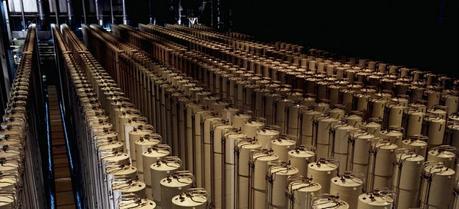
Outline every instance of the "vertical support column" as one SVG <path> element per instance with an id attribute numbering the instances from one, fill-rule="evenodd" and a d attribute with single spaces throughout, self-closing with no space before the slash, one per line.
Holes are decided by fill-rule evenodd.
<path id="1" fill-rule="evenodd" d="M 95 1 L 96 17 L 99 24 L 99 25 L 103 26 L 103 19 L 101 15 L 101 12 L 99 6 L 99 0 L 95 0 Z"/>
<path id="2" fill-rule="evenodd" d="M 21 14 L 21 21 L 22 19 L 21 23 L 22 21 L 23 30 L 26 30 L 27 28 L 25 17 L 24 4 L 23 0 L 20 0 Z"/>
<path id="3" fill-rule="evenodd" d="M 56 24 L 59 25 L 59 15 L 60 11 L 59 4 L 58 0 L 54 0 L 52 4 L 53 4 L 53 7 L 55 15 Z"/>
<path id="4" fill-rule="evenodd" d="M 66 0 L 67 11 L 68 17 L 68 21 L 69 25 L 72 25 L 72 11 L 71 0 Z"/>
<path id="5" fill-rule="evenodd" d="M 40 30 L 47 30 L 48 24 L 48 17 L 50 12 L 49 9 L 49 1 L 47 0 L 37 0 L 37 5 L 39 17 L 40 22 L 39 26 Z"/>
<path id="6" fill-rule="evenodd" d="M 127 20 L 126 5 L 125 0 L 122 0 L 122 4 L 123 16 L 123 24 L 127 24 Z"/>
<path id="7" fill-rule="evenodd" d="M 111 21 L 112 25 L 115 24 L 114 10 L 113 7 L 113 0 L 110 0 L 110 7 L 111 17 Z M 123 19 L 124 21 L 124 18 Z"/>
<path id="8" fill-rule="evenodd" d="M 8 35 L 8 39 L 11 44 L 12 39 L 12 35 L 11 30 L 9 18 L 9 12 L 8 5 L 6 0 L 3 0 L 3 12 L 5 20 L 5 24 L 7 31 Z"/>

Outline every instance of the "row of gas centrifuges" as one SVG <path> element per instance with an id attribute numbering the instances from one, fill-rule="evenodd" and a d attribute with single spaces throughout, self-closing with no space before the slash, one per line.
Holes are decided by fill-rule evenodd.
<path id="1" fill-rule="evenodd" d="M 36 34 L 33 24 L 28 30 L 23 50 L 21 62 L 18 64 L 16 75 L 9 92 L 9 99 L 1 122 L 0 133 L 0 209 L 34 208 L 43 209 L 46 205 L 46 199 L 41 191 L 45 189 L 42 178 L 41 167 L 40 152 L 38 142 L 39 131 L 37 131 L 35 124 L 36 117 L 40 117 L 38 111 L 30 111 L 33 106 L 33 99 L 39 97 L 32 93 L 33 88 L 32 84 L 35 67 L 32 62 L 36 58 L 35 45 Z"/>
<path id="2" fill-rule="evenodd" d="M 456 197 L 454 186 L 456 181 L 455 147 L 444 144 L 457 145 L 458 137 L 457 96 L 447 97 L 444 108 L 439 108 L 441 93 L 413 94 L 428 99 L 426 104 L 408 102 L 413 98 L 399 97 L 394 98 L 388 93 L 367 92 L 375 97 L 365 95 L 361 85 L 353 85 L 360 93 L 336 90 L 337 100 L 336 104 L 322 102 L 316 103 L 314 98 L 304 98 L 300 92 L 285 91 L 281 99 L 272 99 L 256 90 L 252 92 L 255 96 L 247 96 L 251 91 L 236 91 L 236 98 L 242 98 L 241 104 L 246 104 L 249 99 L 256 109 L 254 114 L 237 109 L 213 96 L 194 89 L 196 81 L 182 73 L 158 65 L 152 69 L 126 65 L 126 77 L 117 80 L 130 89 L 124 90 L 128 96 L 135 95 L 134 103 L 142 107 L 154 106 L 155 101 L 160 101 L 156 106 L 159 110 L 149 110 L 155 118 L 157 124 L 168 129 L 163 133 L 174 133 L 178 136 L 188 136 L 177 141 L 167 134 L 166 141 L 176 150 L 162 149 L 148 149 L 140 155 L 141 143 L 158 143 L 162 140 L 147 140 L 153 134 L 137 139 L 127 135 L 123 140 L 129 140 L 132 161 L 139 171 L 139 177 L 150 183 L 152 188 L 161 188 L 154 182 L 159 182 L 155 175 L 155 158 L 160 157 L 159 153 L 176 154 L 185 160 L 181 165 L 194 173 L 195 184 L 207 190 L 210 203 L 217 208 L 284 208 L 288 207 L 301 208 L 389 208 L 394 206 L 401 209 L 414 207 L 441 208 L 453 207 L 451 201 Z M 224 76 L 220 82 L 210 71 L 207 83 L 213 83 L 210 92 L 219 91 L 224 96 L 232 91 L 224 91 Z M 128 82 L 132 79 L 142 82 L 138 86 L 149 86 L 158 93 L 142 93 L 139 97 L 137 91 L 144 88 L 133 87 Z M 176 104 L 182 104 L 184 112 L 178 111 L 184 121 L 175 121 L 173 115 L 168 115 Z M 325 96 L 318 101 L 333 101 L 333 90 L 323 90 L 328 94 L 322 94 L 318 85 L 316 96 Z M 165 201 L 160 195 L 147 191 L 147 195 L 158 202 Z M 178 93 L 174 95 L 173 89 L 177 89 L 189 98 L 195 98 L 190 104 Z M 259 119 L 253 116 L 260 112 L 265 116 L 270 115 L 273 119 Z M 142 133 L 142 128 L 134 128 L 129 134 Z M 246 89 L 244 85 L 236 83 L 234 89 Z M 154 97 L 153 101 L 144 100 L 143 94 Z M 161 98 L 176 102 L 162 103 Z M 140 77 L 145 78 L 150 81 L 142 81 Z M 178 166 L 170 166 L 174 171 Z M 367 114 L 371 120 L 366 122 Z M 357 110 L 356 115 L 350 110 Z M 296 102 L 301 100 L 301 106 Z"/>

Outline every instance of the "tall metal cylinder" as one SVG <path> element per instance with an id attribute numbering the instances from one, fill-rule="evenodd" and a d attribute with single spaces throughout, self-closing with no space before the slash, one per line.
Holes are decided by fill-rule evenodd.
<path id="1" fill-rule="evenodd" d="M 310 147 L 307 148 L 303 146 L 300 146 L 293 149 L 288 152 L 288 161 L 290 162 L 292 166 L 297 168 L 299 171 L 299 175 L 306 177 L 307 175 L 308 164 L 312 162 L 315 158 L 315 154 Z"/>
<path id="2" fill-rule="evenodd" d="M 376 142 L 374 155 L 372 157 L 372 166 L 370 170 L 371 181 L 369 182 L 370 188 L 375 189 L 383 189 L 390 188 L 392 185 L 393 169 L 393 165 L 395 161 L 395 151 L 398 147 L 397 145 L 389 142 L 381 141 L 377 143 Z"/>
<path id="3" fill-rule="evenodd" d="M 268 168 L 267 178 L 268 180 L 268 184 L 267 188 L 268 192 L 267 200 L 268 198 L 269 207 L 274 209 L 277 208 L 282 209 L 287 207 L 288 203 L 288 197 L 286 191 L 288 187 L 288 179 L 298 174 L 298 169 L 285 163 L 276 163 Z"/>
<path id="4" fill-rule="evenodd" d="M 193 183 L 193 175 L 188 171 L 178 171 L 174 173 L 173 173 L 162 179 L 161 178 L 160 185 L 161 187 L 155 189 L 159 189 L 161 194 L 161 208 L 165 209 L 172 208 L 173 206 L 173 197 L 180 194 L 183 191 L 191 187 Z"/>
<path id="5" fill-rule="evenodd" d="M 161 142 L 157 139 L 150 135 L 146 135 L 141 138 L 135 141 L 135 149 L 136 161 L 133 160 L 133 164 L 137 166 L 139 174 L 139 178 L 143 181 L 144 166 L 143 168 L 143 154 L 148 148 L 158 144 Z"/>
<path id="6" fill-rule="evenodd" d="M 359 195 L 357 209 L 389 209 L 393 208 L 394 201 L 392 196 L 391 193 L 387 193 L 383 191 L 376 191 L 374 192 L 366 193 Z"/>
<path id="7" fill-rule="evenodd" d="M 161 190 L 158 188 L 161 188 L 160 183 L 161 180 L 165 178 L 172 173 L 180 169 L 181 167 L 181 161 L 178 157 L 172 156 L 167 156 L 160 159 L 154 163 L 150 166 L 152 191 L 152 195 L 153 199 L 156 203 L 158 205 L 158 209 L 162 207 L 161 202 L 162 201 L 161 194 Z"/>
<path id="8" fill-rule="evenodd" d="M 153 164 L 161 158 L 170 155 L 171 151 L 169 146 L 164 144 L 158 144 L 148 148 L 147 147 L 147 151 L 143 152 L 142 156 L 143 160 L 144 176 L 143 180 L 144 179 L 147 189 L 146 187 L 146 192 L 147 198 L 152 199 L 152 193 L 151 172 L 147 172 L 151 165 Z"/>
<path id="9" fill-rule="evenodd" d="M 287 208 L 292 209 L 298 209 L 311 208 L 312 206 L 313 198 L 318 195 L 321 188 L 320 184 L 312 182 L 308 179 L 296 178 L 294 177 L 290 179 L 289 178 L 290 182 L 288 188 L 289 199 Z"/>
<path id="10" fill-rule="evenodd" d="M 287 162 L 288 158 L 288 152 L 295 147 L 296 143 L 296 141 L 287 136 L 281 136 L 277 138 L 272 140 L 271 143 L 271 148 L 275 154 L 279 157 L 279 160 L 283 162 Z"/>
<path id="11" fill-rule="evenodd" d="M 199 188 L 194 188 L 186 191 L 177 195 L 172 198 L 172 205 L 171 209 L 207 209 L 209 206 L 206 190 Z"/>
<path id="12" fill-rule="evenodd" d="M 427 161 L 434 162 L 442 162 L 445 166 L 450 168 L 453 169 L 455 168 L 455 162 L 456 156 L 455 151 L 456 151 L 454 147 L 445 145 L 441 145 L 443 146 L 438 146 L 433 148 L 428 151 L 427 156 Z"/>
<path id="13" fill-rule="evenodd" d="M 394 177 L 393 184 L 394 191 L 396 191 L 396 204 L 398 209 L 417 207 L 418 205 L 418 193 L 420 186 L 420 177 L 422 173 L 422 169 L 424 161 L 424 157 L 415 153 L 411 151 L 401 150 L 396 155 L 396 160 Z"/>
<path id="14" fill-rule="evenodd" d="M 316 124 L 315 125 L 315 134 L 314 139 L 316 147 L 316 153 L 318 158 L 326 158 L 331 157 L 332 149 L 332 136 L 330 133 L 333 126 L 338 123 L 338 120 L 337 120 L 333 118 L 325 117 L 323 118 L 319 118 Z"/>
<path id="15" fill-rule="evenodd" d="M 249 208 L 267 208 L 268 205 L 266 201 L 267 197 L 267 184 L 266 177 L 269 166 L 269 163 L 278 160 L 279 158 L 277 155 L 267 150 L 262 150 L 257 152 L 256 152 L 251 155 L 250 161 L 252 167 L 250 180 L 251 182 L 250 196 L 249 203 L 252 206 Z"/>
<path id="16" fill-rule="evenodd" d="M 317 160 L 319 161 L 313 162 L 308 164 L 308 169 L 307 174 L 308 178 L 312 178 L 312 181 L 321 185 L 321 188 L 320 193 L 329 193 L 330 189 L 331 179 L 337 175 L 338 171 L 338 164 L 335 162 L 327 160 L 321 159 Z"/>
<path id="17" fill-rule="evenodd" d="M 330 194 L 338 196 L 344 201 L 349 204 L 350 209 L 351 208 L 357 208 L 358 198 L 358 196 L 362 193 L 363 185 L 363 180 L 352 175 L 348 174 L 345 174 L 338 177 L 333 177 L 331 180 L 330 190 Z"/>
<path id="18" fill-rule="evenodd" d="M 280 136 L 280 131 L 278 131 L 274 126 L 273 128 L 269 127 L 265 127 L 261 129 L 260 129 L 257 131 L 255 139 L 261 144 L 262 148 L 266 149 L 270 149 L 271 147 L 271 141 L 275 139 Z"/>
<path id="19" fill-rule="evenodd" d="M 422 184 L 421 193 L 421 206 L 424 208 L 429 209 L 448 208 L 451 203 L 452 199 L 453 190 L 454 184 L 454 179 L 455 171 L 441 164 L 435 163 L 431 163 L 433 164 L 428 164 L 424 167 L 423 172 Z"/>
<path id="20" fill-rule="evenodd" d="M 251 154 L 256 150 L 261 149 L 261 145 L 253 141 L 241 141 L 237 146 L 238 153 L 237 180 L 237 187 L 238 193 L 237 202 L 238 208 L 243 209 L 249 209 L 249 198 L 250 186 L 249 182 L 251 177 L 250 168 Z"/>
<path id="21" fill-rule="evenodd" d="M 253 121 L 248 121 L 247 123 L 243 124 L 241 131 L 244 134 L 248 137 L 251 138 L 255 138 L 257 134 L 258 130 L 263 129 L 261 128 L 265 125 L 263 122 Z"/>
<path id="22" fill-rule="evenodd" d="M 329 195 L 324 195 L 320 196 L 313 200 L 312 209 L 351 209 L 349 206 L 349 204 L 339 198 L 340 197 Z"/>

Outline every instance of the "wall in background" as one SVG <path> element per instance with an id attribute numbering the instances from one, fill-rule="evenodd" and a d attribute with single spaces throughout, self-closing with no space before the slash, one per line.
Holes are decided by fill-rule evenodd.
<path id="1" fill-rule="evenodd" d="M 458 17 L 459 9 L 457 0 L 434 0 L 430 1 L 400 0 L 345 1 L 327 0 L 314 1 L 310 0 L 298 1 L 224 0 L 231 2 L 232 28 L 236 31 L 242 31 L 267 40 L 284 40 L 298 43 L 312 47 L 325 49 L 345 55 L 368 57 L 385 61 L 459 76 L 458 58 L 459 60 L 458 31 L 459 26 Z"/>

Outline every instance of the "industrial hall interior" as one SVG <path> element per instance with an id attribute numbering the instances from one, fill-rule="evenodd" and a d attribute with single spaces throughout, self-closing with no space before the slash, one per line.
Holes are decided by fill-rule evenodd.
<path id="1" fill-rule="evenodd" d="M 459 209 L 459 0 L 417 1 L 413 0 L 283 1 L 249 0 L 0 0 L 0 209 Z"/>

